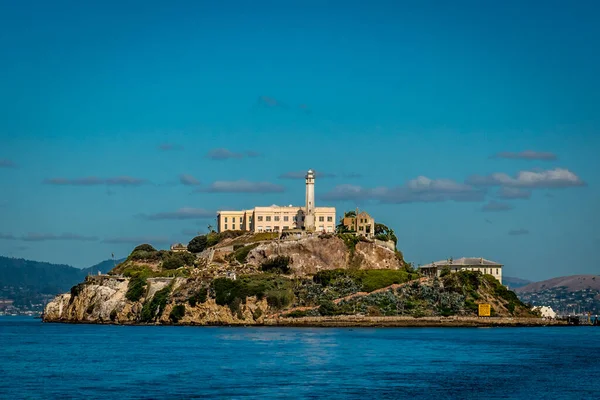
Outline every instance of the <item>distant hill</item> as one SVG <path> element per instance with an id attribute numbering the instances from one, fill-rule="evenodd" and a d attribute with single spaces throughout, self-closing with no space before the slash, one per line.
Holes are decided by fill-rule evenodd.
<path id="1" fill-rule="evenodd" d="M 502 279 L 502 283 L 507 286 L 512 290 L 525 286 L 533 282 L 531 281 L 515 277 L 503 276 Z"/>
<path id="2" fill-rule="evenodd" d="M 531 283 L 514 290 L 518 293 L 526 293 L 557 288 L 565 288 L 567 291 L 572 292 L 588 289 L 596 290 L 600 291 L 600 275 L 574 275 L 572 276 L 560 277 L 538 282 Z"/>
<path id="3" fill-rule="evenodd" d="M 600 314 L 600 275 L 575 275 L 573 276 L 560 277 L 538 282 L 534 282 L 522 287 L 516 288 L 515 291 L 522 301 L 535 306 L 550 306 L 560 314 L 564 314 L 585 313 L 590 312 L 595 315 Z"/>
<path id="4" fill-rule="evenodd" d="M 67 265 L 4 257 L 0 256 L 0 299 L 14 300 L 15 306 L 27 308 L 34 304 L 43 303 L 45 298 L 67 291 L 73 286 L 80 282 L 89 274 L 96 274 L 98 270 L 106 272 L 113 268 L 113 260 L 106 260 L 88 268 L 82 269 Z"/>

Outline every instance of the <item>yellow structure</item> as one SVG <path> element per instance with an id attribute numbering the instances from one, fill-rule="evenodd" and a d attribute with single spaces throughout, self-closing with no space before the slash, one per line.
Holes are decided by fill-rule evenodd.
<path id="1" fill-rule="evenodd" d="M 344 217 L 342 222 L 345 227 L 349 230 L 354 232 L 358 235 L 369 237 L 373 237 L 375 233 L 375 220 L 369 214 L 364 211 L 359 213 L 357 208 L 355 216 L 348 217 Z"/>
<path id="2" fill-rule="evenodd" d="M 491 275 L 501 283 L 502 283 L 502 264 L 482 258 L 464 257 L 455 260 L 451 259 L 438 261 L 430 264 L 419 266 L 419 270 L 423 275 L 432 277 L 437 275 L 439 277 L 444 268 L 448 268 L 450 272 L 465 271 L 478 271 L 482 273 Z"/>
<path id="3" fill-rule="evenodd" d="M 281 232 L 285 230 L 299 229 L 308 231 L 335 232 L 336 211 L 335 207 L 316 207 L 314 199 L 315 195 L 314 187 L 315 181 L 314 171 L 309 170 L 306 175 L 306 193 L 305 206 L 279 206 L 275 205 L 264 207 L 256 207 L 252 209 L 237 211 L 219 211 L 217 215 L 217 229 L 219 233 L 228 230 L 240 230 L 254 232 Z"/>
<path id="4" fill-rule="evenodd" d="M 478 307 L 478 315 L 481 317 L 487 317 L 491 316 L 491 308 L 490 304 L 479 304 Z"/>

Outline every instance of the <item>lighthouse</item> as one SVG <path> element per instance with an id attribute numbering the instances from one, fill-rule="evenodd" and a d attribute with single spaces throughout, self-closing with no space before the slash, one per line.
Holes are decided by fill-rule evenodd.
<path id="1" fill-rule="evenodd" d="M 314 191 L 315 175 L 313 170 L 309 169 L 305 177 L 306 181 L 306 200 L 305 217 L 304 226 L 306 230 L 311 231 L 315 231 L 315 212 Z"/>

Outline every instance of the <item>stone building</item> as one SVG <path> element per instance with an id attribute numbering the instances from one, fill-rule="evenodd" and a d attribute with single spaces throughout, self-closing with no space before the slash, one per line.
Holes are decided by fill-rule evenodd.
<path id="1" fill-rule="evenodd" d="M 219 211 L 217 215 L 217 229 L 219 233 L 228 230 L 240 230 L 252 232 L 279 232 L 298 229 L 307 231 L 328 232 L 335 232 L 336 211 L 335 207 L 315 207 L 315 175 L 313 170 L 309 170 L 305 177 L 306 193 L 304 206 L 281 206 L 275 205 L 263 207 L 258 206 L 248 210 L 232 211 Z"/>
<path id="2" fill-rule="evenodd" d="M 423 275 L 432 277 L 437 275 L 439 277 L 443 269 L 447 267 L 452 272 L 469 270 L 467 271 L 479 271 L 484 274 L 488 274 L 493 276 L 502 284 L 502 264 L 482 258 L 464 257 L 455 260 L 451 259 L 443 260 L 425 265 L 419 266 L 419 270 Z"/>
<path id="3" fill-rule="evenodd" d="M 354 216 L 344 217 L 342 222 L 346 229 L 352 231 L 358 235 L 361 235 L 367 237 L 373 237 L 375 233 L 375 220 L 369 214 L 364 211 L 360 212 L 359 213 L 358 208 Z"/>
<path id="4" fill-rule="evenodd" d="M 170 246 L 170 250 L 174 252 L 187 252 L 187 246 L 186 246 L 181 243 L 175 243 L 177 244 L 173 244 Z"/>

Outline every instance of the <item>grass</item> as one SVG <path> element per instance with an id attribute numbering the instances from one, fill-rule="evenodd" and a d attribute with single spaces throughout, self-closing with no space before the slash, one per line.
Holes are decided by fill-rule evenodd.
<path id="1" fill-rule="evenodd" d="M 335 286 L 336 282 L 344 278 L 349 278 L 353 280 L 362 291 L 369 292 L 395 284 L 405 283 L 412 279 L 413 275 L 404 270 L 375 269 L 373 270 L 352 270 L 337 269 L 333 270 L 327 270 L 318 272 L 313 278 L 314 283 L 319 283 L 324 286 Z"/>

